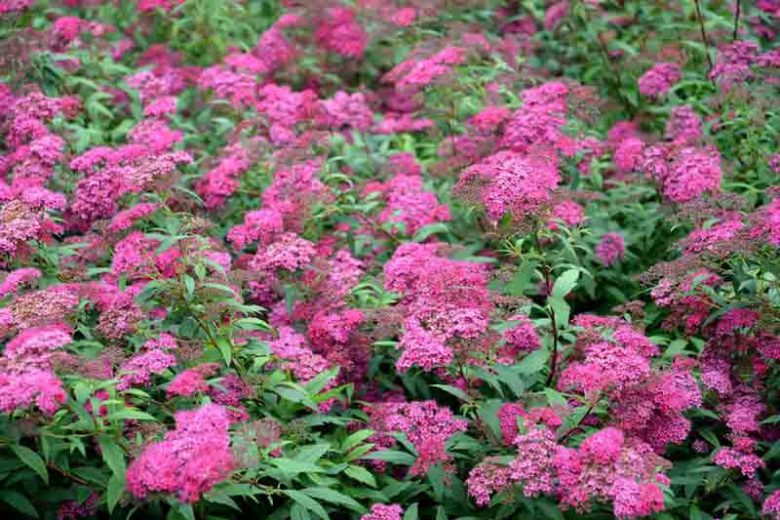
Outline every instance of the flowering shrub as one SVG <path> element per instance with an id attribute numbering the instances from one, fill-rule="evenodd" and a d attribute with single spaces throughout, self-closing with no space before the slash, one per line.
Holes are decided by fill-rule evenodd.
<path id="1" fill-rule="evenodd" d="M 780 3 L 775 0 L 653 2 L 634 0 L 349 0 L 243 2 L 238 0 L 0 0 L 0 511 L 9 518 L 311 519 L 416 520 L 535 518 L 780 519 L 780 112 Z"/>

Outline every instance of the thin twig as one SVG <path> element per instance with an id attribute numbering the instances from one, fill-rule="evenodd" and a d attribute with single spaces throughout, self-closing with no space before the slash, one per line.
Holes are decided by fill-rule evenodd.
<path id="1" fill-rule="evenodd" d="M 737 0 L 736 5 L 736 9 L 734 21 L 734 25 L 732 38 L 732 42 L 736 41 L 738 37 L 738 33 L 741 13 L 741 0 Z"/>
<path id="2" fill-rule="evenodd" d="M 710 46 L 708 37 L 705 29 L 704 24 L 702 13 L 700 5 L 700 0 L 694 0 L 696 9 L 697 17 L 699 24 L 701 35 L 705 48 L 705 52 L 708 64 L 709 70 L 708 72 L 711 73 L 713 68 L 712 60 L 710 54 Z"/>
<path id="3" fill-rule="evenodd" d="M 562 443 L 571 436 L 574 432 L 578 430 L 580 426 L 585 419 L 592 411 L 596 405 L 600 401 L 600 397 L 594 401 L 576 423 L 563 435 L 559 438 L 558 443 Z"/>
<path id="4" fill-rule="evenodd" d="M 52 470 L 69 479 L 79 484 L 84 485 L 89 485 L 89 482 L 75 475 L 64 469 L 57 466 L 52 463 L 47 463 L 47 467 Z"/>
<path id="5" fill-rule="evenodd" d="M 550 368 L 550 372 L 545 382 L 545 386 L 549 386 L 555 377 L 557 371 L 558 349 L 557 323 L 554 310 L 548 306 L 549 315 L 551 322 L 553 343 L 552 347 Z M 543 271 L 545 282 L 545 290 L 549 291 L 551 284 L 551 269 L 545 258 L 537 232 L 533 232 L 533 236 L 537 250 L 543 262 Z M 549 294 L 547 298 L 549 301 Z"/>

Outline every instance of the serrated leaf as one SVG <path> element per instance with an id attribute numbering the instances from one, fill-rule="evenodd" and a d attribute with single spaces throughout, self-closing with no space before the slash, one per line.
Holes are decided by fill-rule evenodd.
<path id="1" fill-rule="evenodd" d="M 106 495 L 107 505 L 110 514 L 114 509 L 123 495 L 125 488 L 125 479 L 124 474 L 120 477 L 115 474 L 110 477 L 108 482 Z"/>
<path id="2" fill-rule="evenodd" d="M 456 397 L 461 400 L 465 401 L 469 401 L 469 398 L 466 393 L 462 390 L 456 387 L 450 385 L 438 384 L 429 385 L 438 388 Z"/>
<path id="3" fill-rule="evenodd" d="M 346 438 L 342 444 L 342 450 L 346 452 L 350 450 L 364 441 L 374 434 L 374 430 L 366 429 L 361 429 L 351 434 Z"/>
<path id="4" fill-rule="evenodd" d="M 571 269 L 566 271 L 555 280 L 552 291 L 552 297 L 562 299 L 574 289 L 580 276 L 580 269 Z"/>
<path id="5" fill-rule="evenodd" d="M 35 518 L 40 518 L 34 506 L 25 496 L 18 492 L 9 490 L 0 490 L 0 499 L 18 511 L 28 516 Z"/>
<path id="6" fill-rule="evenodd" d="M 372 473 L 363 467 L 359 466 L 352 465 L 347 467 L 344 471 L 345 474 L 354 479 L 371 487 L 377 487 L 376 480 Z"/>
<path id="7" fill-rule="evenodd" d="M 518 372 L 525 374 L 532 374 L 541 371 L 546 365 L 549 355 L 549 351 L 543 348 L 539 348 L 524 357 L 517 366 Z"/>
<path id="8" fill-rule="evenodd" d="M 293 476 L 302 473 L 321 473 L 325 471 L 324 468 L 312 463 L 286 458 L 275 458 L 268 461 L 275 466 L 276 466 L 286 474 Z"/>
<path id="9" fill-rule="evenodd" d="M 321 518 L 325 520 L 329 520 L 329 515 L 319 503 L 310 497 L 299 491 L 295 490 L 284 490 L 283 493 L 289 497 L 300 506 L 315 513 Z"/>
<path id="10" fill-rule="evenodd" d="M 118 477 L 124 478 L 126 471 L 126 465 L 124 453 L 115 440 L 109 437 L 103 437 L 98 440 L 101 450 L 101 454 L 104 461 L 114 474 Z"/>
<path id="11" fill-rule="evenodd" d="M 364 507 L 353 499 L 333 489 L 320 487 L 302 489 L 303 493 L 311 497 L 316 498 L 335 504 L 345 506 L 357 512 L 361 513 L 365 511 Z"/>
<path id="12" fill-rule="evenodd" d="M 49 483 L 48 474 L 45 462 L 43 460 L 36 452 L 24 446 L 13 444 L 9 446 L 9 447 L 23 463 L 29 467 L 47 484 Z"/>
<path id="13" fill-rule="evenodd" d="M 414 456 L 408 453 L 396 450 L 383 450 L 381 451 L 373 452 L 363 457 L 363 459 L 374 460 L 380 460 L 397 464 L 410 466 L 414 464 L 416 460 Z"/>

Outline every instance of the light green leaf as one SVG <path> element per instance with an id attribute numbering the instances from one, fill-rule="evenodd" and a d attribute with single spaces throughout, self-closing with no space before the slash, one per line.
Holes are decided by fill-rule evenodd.
<path id="1" fill-rule="evenodd" d="M 345 474 L 354 479 L 371 487 L 377 487 L 376 479 L 371 472 L 361 466 L 352 465 L 347 467 L 344 471 Z"/>
<path id="2" fill-rule="evenodd" d="M 114 509 L 123 495 L 125 488 L 125 479 L 124 475 L 118 476 L 115 474 L 110 477 L 108 483 L 106 496 L 109 513 L 113 512 Z"/>
<path id="3" fill-rule="evenodd" d="M 574 289 L 580 276 L 580 271 L 577 269 L 571 269 L 566 271 L 556 279 L 552 291 L 552 297 L 562 299 Z"/>
<path id="4" fill-rule="evenodd" d="M 118 477 L 124 478 L 126 471 L 126 465 L 124 453 L 115 440 L 109 437 L 103 437 L 98 440 L 100 446 L 103 459 L 114 474 Z"/>

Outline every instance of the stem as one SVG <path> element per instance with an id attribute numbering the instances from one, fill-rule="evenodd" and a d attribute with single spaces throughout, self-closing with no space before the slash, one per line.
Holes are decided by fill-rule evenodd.
<path id="1" fill-rule="evenodd" d="M 52 470 L 58 473 L 64 477 L 69 479 L 79 484 L 84 485 L 89 485 L 89 482 L 75 475 L 64 469 L 57 466 L 52 463 L 47 463 L 47 467 Z"/>
<path id="2" fill-rule="evenodd" d="M 736 8 L 732 38 L 732 42 L 736 41 L 738 37 L 738 33 L 741 13 L 741 0 L 737 0 L 736 4 Z"/>
<path id="3" fill-rule="evenodd" d="M 551 355 L 550 372 L 545 382 L 545 387 L 549 386 L 555 377 L 557 371 L 558 349 L 557 324 L 554 311 L 547 306 L 551 322 L 553 345 Z M 537 251 L 542 259 L 542 264 L 543 274 L 545 281 L 545 290 L 550 290 L 551 282 L 551 269 L 544 256 L 540 241 L 539 242 L 538 231 L 534 231 L 533 236 Z M 545 297 L 549 300 L 549 294 Z"/>
<path id="4" fill-rule="evenodd" d="M 562 435 L 558 441 L 558 443 L 562 443 L 571 436 L 574 432 L 578 430 L 580 425 L 585 419 L 592 411 L 601 398 L 599 397 L 592 403 L 583 415 L 572 428 L 567 431 L 564 435 Z"/>
<path id="5" fill-rule="evenodd" d="M 550 385 L 556 375 L 557 367 L 558 353 L 558 349 L 557 326 L 554 312 L 550 312 L 550 316 L 552 329 L 553 344 L 551 356 L 550 372 L 546 381 L 545 384 L 546 387 Z"/>
<path id="6" fill-rule="evenodd" d="M 700 29 L 702 39 L 705 46 L 705 52 L 708 64 L 709 69 L 709 73 L 712 73 L 713 65 L 710 54 L 710 48 L 709 41 L 704 25 L 702 13 L 700 5 L 700 0 L 694 0 L 696 9 L 697 17 Z"/>

